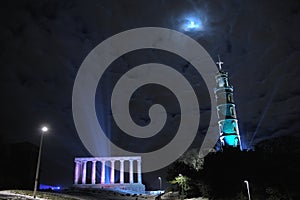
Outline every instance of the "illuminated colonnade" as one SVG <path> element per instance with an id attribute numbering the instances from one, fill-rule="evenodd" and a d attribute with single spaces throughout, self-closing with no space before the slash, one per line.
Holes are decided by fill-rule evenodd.
<path id="1" fill-rule="evenodd" d="M 110 163 L 110 180 L 109 184 L 126 184 L 124 180 L 125 166 L 125 161 L 129 161 L 129 184 L 134 184 L 134 161 L 136 161 L 137 165 L 137 182 L 138 184 L 142 184 L 141 164 L 141 157 L 139 156 L 134 156 L 132 157 L 97 157 L 79 158 L 75 158 L 75 165 L 74 184 L 77 185 L 83 184 L 83 185 L 87 184 L 87 163 L 90 162 L 92 163 L 91 167 L 91 183 L 89 184 L 95 185 L 97 181 L 96 178 L 96 168 L 97 162 L 101 162 L 101 171 L 100 176 L 101 178 L 99 183 L 96 184 L 106 184 L 105 181 L 106 173 L 105 166 Z M 121 163 L 118 169 L 120 173 L 120 183 L 115 183 L 115 163 L 117 162 Z"/>

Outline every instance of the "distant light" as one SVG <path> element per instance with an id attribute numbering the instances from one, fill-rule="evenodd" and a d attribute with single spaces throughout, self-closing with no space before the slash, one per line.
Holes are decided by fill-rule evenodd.
<path id="1" fill-rule="evenodd" d="M 49 129 L 45 126 L 40 129 L 44 132 L 47 132 L 48 130 Z"/>
<path id="2" fill-rule="evenodd" d="M 61 190 L 61 187 L 59 186 L 53 186 L 44 184 L 40 184 L 39 189 L 42 190 Z"/>

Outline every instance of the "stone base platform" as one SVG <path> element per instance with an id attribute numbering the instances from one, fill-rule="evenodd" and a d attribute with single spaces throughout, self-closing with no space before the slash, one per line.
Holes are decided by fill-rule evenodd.
<path id="1" fill-rule="evenodd" d="M 142 194 L 145 193 L 145 186 L 144 184 L 136 183 L 126 183 L 122 184 L 116 183 L 114 184 L 73 184 L 73 187 L 78 188 L 82 188 L 99 189 L 105 189 L 118 190 L 118 191 L 122 190 L 126 191 L 130 191 Z"/>

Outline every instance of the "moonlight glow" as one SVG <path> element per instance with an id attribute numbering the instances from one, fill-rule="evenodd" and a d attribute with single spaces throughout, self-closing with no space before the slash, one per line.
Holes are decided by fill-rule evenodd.
<path id="1" fill-rule="evenodd" d="M 194 17 L 187 17 L 186 19 L 185 17 L 183 24 L 182 23 L 182 28 L 183 30 L 188 32 L 197 31 L 203 30 L 203 25 L 202 21 L 198 18 Z"/>

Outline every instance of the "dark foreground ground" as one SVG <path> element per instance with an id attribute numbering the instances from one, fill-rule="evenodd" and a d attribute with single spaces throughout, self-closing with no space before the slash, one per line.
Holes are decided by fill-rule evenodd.
<path id="1" fill-rule="evenodd" d="M 70 190 L 66 190 L 64 191 L 59 193 L 51 192 L 38 192 L 37 194 L 37 198 L 35 199 L 42 200 L 50 199 L 57 200 L 100 200 L 98 199 L 105 200 L 146 200 L 144 199 L 150 200 L 154 200 L 155 196 L 148 195 L 130 194 L 123 194 L 111 191 L 100 190 L 98 191 L 82 191 Z M 22 190 L 6 190 L 4 191 L 0 191 L 0 199 L 2 200 L 7 199 L 11 200 L 16 199 L 23 199 L 21 200 L 33 199 L 32 195 L 32 191 Z"/>
<path id="2" fill-rule="evenodd" d="M 156 196 L 146 195 L 128 194 L 124 194 L 118 193 L 111 191 L 100 190 L 96 191 L 81 191 L 71 190 L 67 190 L 59 193 L 51 192 L 38 192 L 36 200 L 97 200 L 151 200 L 155 200 L 159 198 Z M 32 191 L 24 190 L 6 190 L 4 191 L 0 191 L 0 200 L 29 200 L 33 199 L 32 195 Z M 173 194 L 169 193 L 165 193 L 167 194 L 162 195 L 160 199 L 163 200 L 179 200 L 178 195 Z M 200 198 L 184 199 L 187 200 L 207 200 L 209 199 L 198 197 Z"/>

